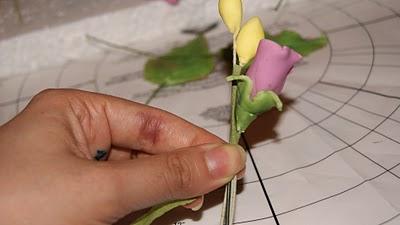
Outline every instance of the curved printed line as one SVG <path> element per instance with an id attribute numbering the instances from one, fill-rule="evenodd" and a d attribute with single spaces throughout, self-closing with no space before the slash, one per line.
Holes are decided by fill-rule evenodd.
<path id="1" fill-rule="evenodd" d="M 373 177 L 365 180 L 351 187 L 344 190 L 323 198 L 295 208 L 277 214 L 277 216 L 285 215 L 286 214 L 302 209 L 306 207 L 311 206 L 323 201 L 336 197 L 359 187 L 366 183 L 370 182 L 394 169 L 398 166 L 400 165 L 400 163 L 399 163 L 386 171 L 384 171 Z M 258 221 L 260 221 L 272 218 L 272 216 L 269 216 L 265 217 L 261 217 L 256 219 L 250 220 L 239 221 L 234 223 L 235 224 L 243 224 Z"/>

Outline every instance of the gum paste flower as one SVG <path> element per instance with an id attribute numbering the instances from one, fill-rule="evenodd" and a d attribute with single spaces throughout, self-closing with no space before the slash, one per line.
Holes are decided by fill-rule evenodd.
<path id="1" fill-rule="evenodd" d="M 244 132 L 251 122 L 255 120 L 257 116 L 274 107 L 281 111 L 283 106 L 281 101 L 278 96 L 281 92 L 287 77 L 296 62 L 297 62 L 301 59 L 301 55 L 286 46 L 282 46 L 272 41 L 264 39 L 259 42 L 256 54 L 247 72 L 247 75 L 231 76 L 227 77 L 227 81 L 238 81 L 238 93 L 236 111 L 236 121 L 237 131 Z"/>

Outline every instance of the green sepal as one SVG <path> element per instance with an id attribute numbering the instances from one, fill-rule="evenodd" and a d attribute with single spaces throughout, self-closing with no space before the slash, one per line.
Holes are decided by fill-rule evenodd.
<path id="1" fill-rule="evenodd" d="M 180 200 L 168 203 L 161 204 L 153 207 L 146 213 L 130 224 L 132 225 L 149 225 L 155 220 L 171 210 L 177 207 L 186 205 L 191 203 L 196 199 L 189 199 L 187 200 Z"/>
<path id="2" fill-rule="evenodd" d="M 165 55 L 150 59 L 147 62 L 144 69 L 144 77 L 146 80 L 159 85 L 164 85 L 168 86 L 180 84 L 204 78 L 208 76 L 212 71 L 215 64 L 214 56 L 210 53 L 206 38 L 202 35 L 200 35 L 183 46 L 179 47 L 173 49 Z"/>
<path id="3" fill-rule="evenodd" d="M 257 117 L 259 115 L 275 107 L 281 112 L 283 105 L 277 94 L 272 91 L 264 91 L 258 92 L 256 96 L 251 97 L 251 93 L 253 86 L 252 80 L 247 76 L 241 75 L 239 76 L 228 76 L 226 81 L 239 81 L 238 86 L 238 95 L 236 105 L 236 129 L 240 132 L 244 132 L 247 128 Z"/>

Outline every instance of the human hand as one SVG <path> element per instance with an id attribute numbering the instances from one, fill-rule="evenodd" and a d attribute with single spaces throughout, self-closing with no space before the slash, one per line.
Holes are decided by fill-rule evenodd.
<path id="1" fill-rule="evenodd" d="M 208 132 L 164 111 L 140 104 L 114 97 L 75 90 L 47 90 L 37 95 L 20 114 L 0 128 L 0 224 L 66 224 L 111 224 L 131 212 L 167 201 L 197 197 L 216 189 L 229 181 L 235 174 L 244 169 L 245 159 L 245 152 L 238 147 L 226 144 L 221 140 Z M 93 160 L 98 150 L 108 150 L 108 161 L 97 161 Z"/>

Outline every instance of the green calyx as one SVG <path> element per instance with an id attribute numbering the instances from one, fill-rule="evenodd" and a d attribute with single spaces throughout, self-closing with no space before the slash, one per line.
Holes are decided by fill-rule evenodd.
<path id="1" fill-rule="evenodd" d="M 234 75 L 226 77 L 227 81 L 238 81 L 238 95 L 236 105 L 236 129 L 240 132 L 244 132 L 251 123 L 261 114 L 275 107 L 281 112 L 283 105 L 281 101 L 277 95 L 272 91 L 264 91 L 258 92 L 256 96 L 251 97 L 251 93 L 253 86 L 252 80 L 248 76 L 242 75 L 237 76 Z"/>

